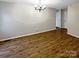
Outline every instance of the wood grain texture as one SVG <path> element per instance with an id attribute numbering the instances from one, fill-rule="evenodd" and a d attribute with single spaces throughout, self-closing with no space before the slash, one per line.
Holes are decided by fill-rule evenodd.
<path id="1" fill-rule="evenodd" d="M 67 58 L 72 57 L 79 57 L 79 39 L 71 36 L 66 33 L 66 30 L 61 30 L 63 29 L 59 30 L 51 31 L 47 32 L 38 34 L 30 36 L 23 37 L 19 38 L 17 38 L 13 40 L 2 42 L 0 42 L 0 58 L 50 58 L 65 57 L 69 57 Z"/>

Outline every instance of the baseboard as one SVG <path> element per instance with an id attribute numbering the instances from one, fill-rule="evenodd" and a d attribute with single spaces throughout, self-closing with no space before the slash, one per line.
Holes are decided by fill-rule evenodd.
<path id="1" fill-rule="evenodd" d="M 56 28 L 54 29 L 52 29 L 39 32 L 29 34 L 23 35 L 18 36 L 9 38 L 3 39 L 0 40 L 0 42 L 8 40 L 10 40 L 22 37 L 33 35 L 45 32 L 56 30 Z"/>
<path id="2" fill-rule="evenodd" d="M 69 35 L 75 37 L 79 39 L 79 36 L 69 33 L 66 33 Z"/>

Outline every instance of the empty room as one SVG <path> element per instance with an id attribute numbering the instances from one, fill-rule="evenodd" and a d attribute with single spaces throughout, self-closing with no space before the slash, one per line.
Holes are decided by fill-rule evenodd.
<path id="1" fill-rule="evenodd" d="M 0 0 L 0 58 L 78 58 L 79 56 L 79 0 Z"/>

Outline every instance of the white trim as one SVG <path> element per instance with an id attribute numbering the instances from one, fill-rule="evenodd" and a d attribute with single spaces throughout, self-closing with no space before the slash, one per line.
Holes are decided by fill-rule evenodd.
<path id="1" fill-rule="evenodd" d="M 18 36 L 9 38 L 3 39 L 0 40 L 0 41 L 4 41 L 12 39 L 14 39 L 22 37 L 28 36 L 41 33 L 50 31 L 55 30 L 57 29 L 55 28 L 56 29 L 52 29 L 39 32 L 29 34 L 23 35 Z"/>
<path id="2" fill-rule="evenodd" d="M 79 36 L 69 33 L 68 34 L 74 37 L 79 38 Z"/>

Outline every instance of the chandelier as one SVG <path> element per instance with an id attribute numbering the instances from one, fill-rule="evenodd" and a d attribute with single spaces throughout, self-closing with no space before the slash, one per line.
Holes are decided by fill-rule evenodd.
<path id="1" fill-rule="evenodd" d="M 42 1 L 40 0 L 38 0 L 38 4 L 36 5 L 35 6 L 35 10 L 39 11 L 40 12 L 45 10 L 46 9 L 46 5 L 42 4 Z"/>

